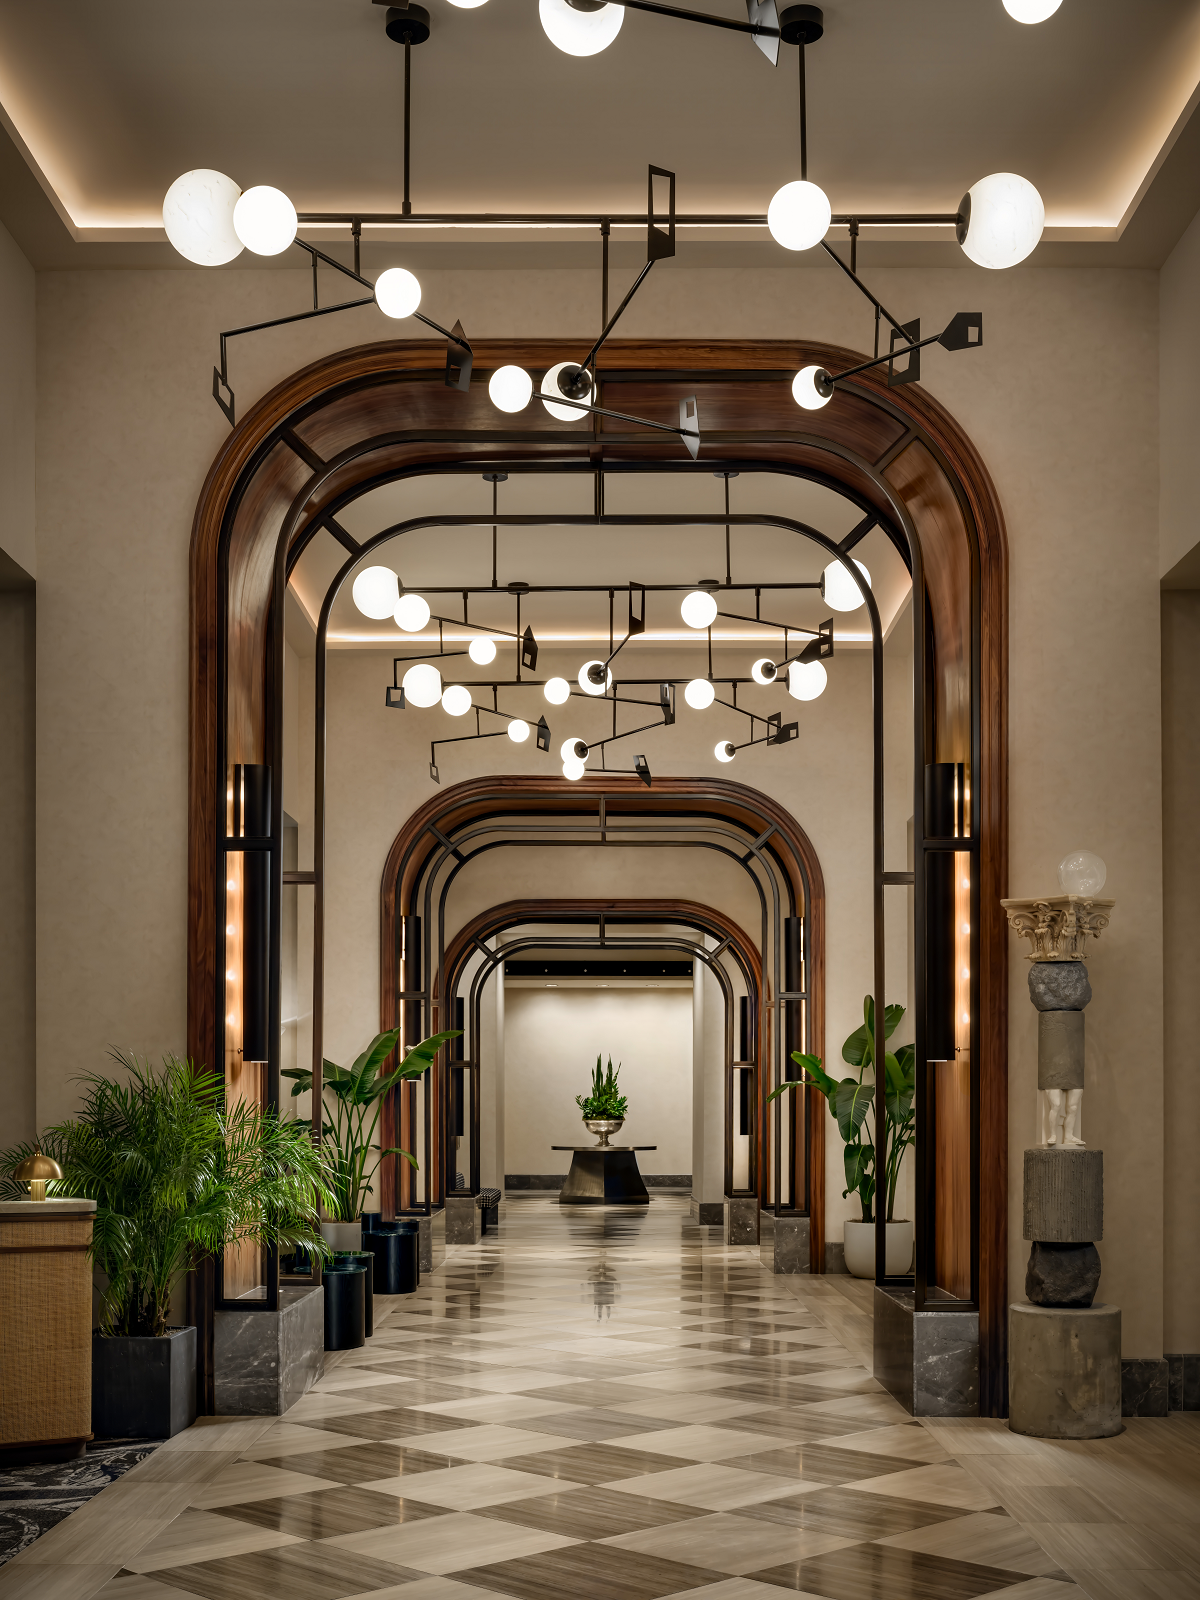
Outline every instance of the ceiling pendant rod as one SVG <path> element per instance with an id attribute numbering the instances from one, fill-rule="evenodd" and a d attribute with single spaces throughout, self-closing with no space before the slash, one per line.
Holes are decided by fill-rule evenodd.
<path id="1" fill-rule="evenodd" d="M 808 181 L 807 109 L 806 104 L 806 39 L 801 36 L 798 46 L 798 64 L 800 133 L 800 171 L 801 181 Z"/>
<path id="2" fill-rule="evenodd" d="M 405 217 L 411 216 L 412 212 L 410 193 L 410 115 L 411 93 L 411 40 L 406 36 L 404 43 L 404 100 L 403 123 L 403 191 L 402 212 Z"/>

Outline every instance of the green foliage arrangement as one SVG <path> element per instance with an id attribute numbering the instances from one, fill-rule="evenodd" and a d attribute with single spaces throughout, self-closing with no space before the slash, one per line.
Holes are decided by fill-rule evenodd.
<path id="1" fill-rule="evenodd" d="M 877 1126 L 868 1132 L 865 1121 L 870 1112 L 875 1123 L 876 1064 L 874 1050 L 874 1006 L 870 995 L 864 998 L 864 1024 L 848 1037 L 842 1048 L 842 1057 L 858 1074 L 836 1080 L 823 1071 L 821 1058 L 793 1051 L 792 1058 L 806 1074 L 801 1079 L 782 1083 L 767 1096 L 769 1102 L 783 1093 L 801 1086 L 815 1087 L 825 1096 L 843 1139 L 846 1186 L 842 1197 L 858 1193 L 864 1222 L 872 1222 L 876 1188 Z M 883 1133 L 886 1221 L 893 1220 L 896 1189 L 904 1152 L 915 1140 L 915 1046 L 910 1043 L 884 1055 L 884 1102 Z M 906 1012 L 902 1005 L 885 1006 L 883 1031 L 885 1040 L 892 1035 Z"/>
<path id="2" fill-rule="evenodd" d="M 577 1096 L 576 1101 L 585 1120 L 598 1120 L 624 1118 L 627 1107 L 627 1098 L 619 1093 L 618 1080 L 620 1065 L 614 1070 L 610 1056 L 607 1063 L 607 1070 L 602 1072 L 601 1057 L 599 1054 L 592 1076 L 591 1094 L 587 1097 Z"/>
<path id="3" fill-rule="evenodd" d="M 113 1051 L 112 1056 L 127 1076 L 118 1082 L 94 1073 L 84 1074 L 81 1115 L 44 1130 L 38 1145 L 59 1164 L 65 1176 L 50 1189 L 97 1202 L 90 1256 L 106 1277 L 100 1329 L 106 1335 L 163 1336 L 173 1292 L 182 1275 L 205 1258 L 247 1240 L 325 1253 L 319 1230 L 319 1208 L 331 1200 L 327 1158 L 313 1145 L 307 1128 L 244 1101 L 228 1107 L 219 1075 L 170 1054 L 159 1069 L 133 1056 Z M 0 1198 L 18 1199 L 26 1193 L 11 1172 L 34 1148 L 23 1144 L 0 1154 Z"/>
<path id="4" fill-rule="evenodd" d="M 324 1106 L 333 1111 L 333 1120 L 322 1119 L 322 1138 L 331 1163 L 331 1183 L 334 1199 L 328 1210 L 336 1221 L 353 1222 L 361 1215 L 363 1202 L 384 1155 L 399 1154 L 415 1169 L 419 1164 L 410 1153 L 397 1147 L 373 1151 L 372 1143 L 381 1113 L 383 1097 L 401 1081 L 419 1078 L 428 1070 L 442 1045 L 459 1036 L 459 1030 L 438 1033 L 417 1044 L 391 1074 L 381 1075 L 381 1068 L 399 1041 L 400 1028 L 378 1034 L 348 1070 L 326 1059 L 323 1063 Z M 312 1070 L 285 1070 L 282 1075 L 294 1079 L 293 1098 L 312 1089 Z"/>

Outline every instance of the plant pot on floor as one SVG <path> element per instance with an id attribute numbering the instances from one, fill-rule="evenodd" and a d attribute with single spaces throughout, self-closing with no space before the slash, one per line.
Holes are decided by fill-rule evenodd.
<path id="1" fill-rule="evenodd" d="M 374 1289 L 382 1295 L 412 1294 L 419 1287 L 419 1226 L 415 1221 L 382 1222 L 375 1228 L 364 1233 L 364 1248 L 374 1256 Z"/>
<path id="2" fill-rule="evenodd" d="M 844 1224 L 844 1249 L 847 1271 L 856 1277 L 874 1280 L 875 1276 L 876 1222 L 846 1222 Z M 914 1226 L 911 1221 L 895 1221 L 886 1223 L 886 1272 L 889 1277 L 902 1276 L 910 1271 L 913 1256 Z"/>
<path id="3" fill-rule="evenodd" d="M 170 1328 L 164 1336 L 92 1336 L 92 1431 L 96 1438 L 169 1438 L 191 1426 L 196 1418 L 196 1327 Z"/>
<path id="4" fill-rule="evenodd" d="M 321 1221 L 321 1234 L 333 1252 L 356 1252 L 362 1250 L 362 1219 L 358 1218 L 351 1222 L 341 1221 Z"/>
<path id="5" fill-rule="evenodd" d="M 324 1349 L 329 1350 L 360 1348 L 366 1344 L 365 1314 L 367 1266 L 358 1258 L 340 1257 L 326 1263 L 323 1272 L 324 1306 Z"/>
<path id="6" fill-rule="evenodd" d="M 368 1339 L 373 1336 L 373 1306 L 374 1256 L 366 1249 L 347 1253 L 336 1259 L 360 1262 L 364 1266 L 365 1276 L 365 1289 L 364 1293 L 365 1307 L 365 1334 Z"/>

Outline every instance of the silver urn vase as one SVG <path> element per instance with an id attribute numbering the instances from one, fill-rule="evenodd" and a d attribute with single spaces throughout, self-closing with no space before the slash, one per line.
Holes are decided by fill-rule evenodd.
<path id="1" fill-rule="evenodd" d="M 619 1132 L 623 1125 L 624 1117 L 595 1119 L 583 1118 L 584 1124 L 589 1132 L 597 1136 L 598 1140 L 598 1148 L 609 1148 L 610 1136 Z"/>

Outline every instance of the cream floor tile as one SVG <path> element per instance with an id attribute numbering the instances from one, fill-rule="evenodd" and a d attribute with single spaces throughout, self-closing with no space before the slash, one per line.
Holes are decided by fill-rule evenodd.
<path id="1" fill-rule="evenodd" d="M 394 1375 L 361 1368 L 348 1369 L 340 1368 L 325 1375 L 309 1390 L 309 1394 L 340 1393 L 377 1386 L 392 1384 L 402 1381 Z"/>
<path id="2" fill-rule="evenodd" d="M 516 1394 L 482 1395 L 478 1397 L 414 1406 L 414 1410 L 427 1411 L 441 1415 L 491 1423 L 515 1423 L 522 1420 L 562 1413 L 579 1409 L 564 1403 L 534 1398 Z"/>
<path id="3" fill-rule="evenodd" d="M 798 1491 L 795 1479 L 723 1466 L 717 1463 L 706 1463 L 639 1476 L 606 1484 L 606 1488 L 714 1511 L 724 1511 L 783 1497 Z"/>
<path id="4" fill-rule="evenodd" d="M 737 1574 L 761 1570 L 793 1560 L 820 1555 L 859 1541 L 834 1535 L 760 1522 L 726 1513 L 608 1538 L 601 1542 L 659 1558 Z"/>
<path id="5" fill-rule="evenodd" d="M 571 1384 L 579 1380 L 570 1375 L 545 1371 L 540 1369 L 515 1367 L 496 1369 L 464 1375 L 460 1381 L 466 1386 L 487 1393 L 504 1394 Z"/>
<path id="6" fill-rule="evenodd" d="M 402 1442 L 406 1449 L 427 1450 L 475 1462 L 485 1462 L 547 1450 L 561 1449 L 567 1441 L 560 1435 L 551 1435 L 504 1425 L 483 1425 L 405 1437 Z"/>
<path id="7" fill-rule="evenodd" d="M 813 1414 L 825 1417 L 845 1417 L 850 1422 L 875 1423 L 881 1426 L 902 1425 L 912 1419 L 900 1404 L 887 1394 L 872 1395 L 838 1395 L 825 1400 L 801 1403 L 793 1409 L 804 1415 Z"/>
<path id="8" fill-rule="evenodd" d="M 928 1527 L 879 1539 L 878 1544 L 1038 1576 L 1045 1576 L 1060 1570 L 1060 1565 L 1020 1523 L 1009 1517 L 987 1512 L 980 1512 L 938 1523 Z"/>
<path id="9" fill-rule="evenodd" d="M 192 1427 L 174 1436 L 158 1448 L 162 1451 L 220 1451 L 243 1450 L 251 1446 L 272 1423 L 272 1418 L 207 1417 L 198 1419 Z"/>
<path id="10" fill-rule="evenodd" d="M 626 1380 L 630 1386 L 659 1393 L 678 1393 L 685 1394 L 729 1387 L 737 1383 L 736 1375 L 704 1369 L 693 1370 L 689 1367 L 673 1368 L 636 1375 Z"/>
<path id="11" fill-rule="evenodd" d="M 545 1495 L 552 1484 L 557 1490 L 566 1487 L 566 1481 L 518 1471 L 487 1462 L 482 1462 L 372 1482 L 364 1486 L 379 1492 L 398 1494 L 424 1504 L 462 1511 Z"/>
<path id="12" fill-rule="evenodd" d="M 125 1484 L 185 1484 L 197 1490 L 205 1484 L 213 1481 L 240 1459 L 240 1451 L 168 1452 L 159 1449 L 154 1451 L 121 1477 L 119 1481 Z"/>
<path id="13" fill-rule="evenodd" d="M 1049 1457 L 1030 1457 L 999 1454 L 973 1454 L 957 1458 L 969 1475 L 995 1492 L 999 1502 L 1003 1504 L 1005 1494 L 1009 1489 L 1024 1490 L 1040 1487 L 1076 1487 L 1076 1479 L 1072 1474 L 1065 1459 L 1060 1460 Z"/>
<path id="14" fill-rule="evenodd" d="M 373 1410 L 383 1409 L 382 1405 L 369 1400 L 369 1390 L 344 1392 L 310 1392 L 293 1405 L 284 1415 L 286 1422 L 297 1424 L 327 1416 L 341 1416 Z"/>
<path id="15" fill-rule="evenodd" d="M 242 1452 L 242 1460 L 255 1461 L 368 1442 L 357 1437 L 314 1427 L 286 1423 L 277 1425 L 252 1447 Z"/>
<path id="16" fill-rule="evenodd" d="M 186 1592 L 166 1583 L 153 1574 L 134 1574 L 115 1577 L 98 1592 L 97 1600 L 182 1600 Z"/>
<path id="17" fill-rule="evenodd" d="M 989 1455 L 1013 1455 L 1036 1454 L 1038 1442 L 1023 1437 L 1010 1431 L 1004 1422 L 998 1419 L 963 1419 L 958 1421 L 944 1420 L 927 1420 L 924 1424 L 952 1455 L 961 1456 L 978 1454 Z"/>
<path id="18" fill-rule="evenodd" d="M 495 1591 L 466 1584 L 449 1577 L 427 1576 L 398 1585 L 370 1591 L 361 1595 L 346 1597 L 346 1600 L 510 1600 L 510 1597 L 499 1597 Z"/>
<path id="19" fill-rule="evenodd" d="M 486 1518 L 458 1514 L 336 1537 L 324 1543 L 341 1547 L 413 1570 L 439 1575 L 523 1557 L 579 1542 L 571 1539 Z"/>
<path id="20" fill-rule="evenodd" d="M 642 1446 L 656 1454 L 682 1457 L 691 1461 L 707 1462 L 718 1461 L 778 1447 L 780 1441 L 772 1436 L 737 1430 L 731 1427 L 719 1428 L 704 1424 L 657 1431 L 639 1437 L 646 1442 Z"/>
<path id="21" fill-rule="evenodd" d="M 214 1478 L 193 1488 L 189 1503 L 193 1509 L 206 1510 L 292 1494 L 339 1487 L 338 1483 L 248 1461 L 244 1461 L 228 1466 Z"/>
<path id="22" fill-rule="evenodd" d="M 1006 1600 L 1089 1600 L 1084 1591 L 1072 1582 L 1060 1578 L 1036 1577 L 1014 1585 L 991 1591 L 978 1600 L 999 1600 L 1001 1596 Z"/>
<path id="23" fill-rule="evenodd" d="M 620 1403 L 610 1409 L 636 1417 L 655 1417 L 684 1422 L 713 1422 L 750 1414 L 763 1409 L 762 1401 L 740 1397 L 733 1397 L 705 1392 L 675 1394 L 663 1392 L 641 1400 Z"/>
<path id="24" fill-rule="evenodd" d="M 19 1555 L 10 1561 L 0 1570 L 0 1593 L 4 1600 L 91 1600 L 101 1592 L 120 1568 L 119 1563 L 26 1564 Z"/>
<path id="25" fill-rule="evenodd" d="M 1074 1575 L 1079 1582 L 1079 1591 L 1092 1600 L 1196 1600 L 1198 1590 L 1195 1575 L 1177 1570 L 1135 1570 L 1103 1571 L 1092 1569 L 1078 1569 Z"/>
<path id="26" fill-rule="evenodd" d="M 124 1563 L 132 1571 L 143 1573 L 302 1542 L 294 1536 L 258 1527 L 207 1511 L 187 1509 Z"/>
<path id="27" fill-rule="evenodd" d="M 952 1459 L 938 1441 L 918 1425 L 910 1423 L 889 1426 L 821 1439 L 821 1444 L 832 1448 L 849 1449 L 930 1464 L 944 1463 Z"/>
<path id="28" fill-rule="evenodd" d="M 767 1585 L 748 1578 L 735 1577 L 720 1583 L 679 1591 L 674 1595 L 662 1597 L 662 1600 L 780 1600 L 780 1591 L 775 1585 Z M 800 1596 L 800 1600 L 805 1600 L 805 1596 Z"/>
<path id="29" fill-rule="evenodd" d="M 1154 1533 L 1122 1523 L 1092 1523 L 1032 1522 L 1027 1525 L 1033 1535 L 1063 1569 L 1073 1572 L 1077 1569 L 1098 1569 L 1108 1571 L 1128 1569 L 1172 1569 L 1181 1566 Z M 1193 1571 L 1191 1578 L 1196 1592 L 1200 1594 L 1200 1577 Z"/>
<path id="30" fill-rule="evenodd" d="M 994 1495 L 955 1463 L 914 1468 L 914 1470 L 855 1480 L 845 1486 L 859 1491 L 927 1502 L 931 1504 L 958 1507 L 968 1511 L 984 1511 L 999 1503 Z"/>
<path id="31" fill-rule="evenodd" d="M 129 1485 L 118 1480 L 45 1533 L 15 1560 L 25 1564 L 101 1564 L 111 1560 L 128 1567 L 141 1549 L 185 1510 L 191 1492 L 185 1484 L 158 1483 Z"/>

